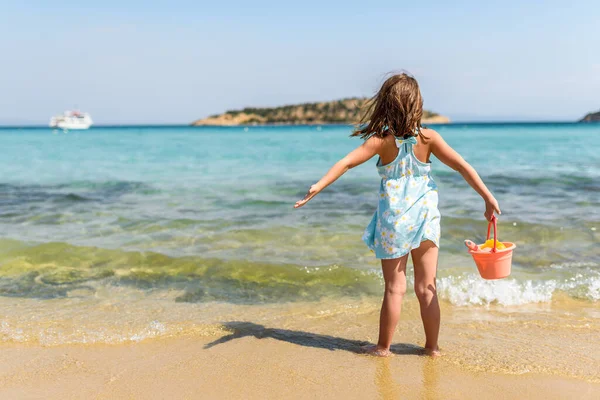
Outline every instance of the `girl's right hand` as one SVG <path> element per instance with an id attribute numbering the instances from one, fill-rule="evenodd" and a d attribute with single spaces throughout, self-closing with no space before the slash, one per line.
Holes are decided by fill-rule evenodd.
<path id="1" fill-rule="evenodd" d="M 311 186 L 303 199 L 296 202 L 294 206 L 294 208 L 299 208 L 306 204 L 309 201 L 315 196 L 319 193 L 318 186 L 315 184 Z"/>
<path id="2" fill-rule="evenodd" d="M 489 198 L 491 199 L 485 201 L 485 205 L 486 209 L 484 215 L 487 220 L 490 222 L 495 211 L 499 216 L 501 213 L 501 209 L 500 211 L 499 205 L 497 201 L 494 197 Z"/>

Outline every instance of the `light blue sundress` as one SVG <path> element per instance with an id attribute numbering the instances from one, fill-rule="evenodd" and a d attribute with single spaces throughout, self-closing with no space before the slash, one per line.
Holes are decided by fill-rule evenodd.
<path id="1" fill-rule="evenodd" d="M 390 259 L 402 257 L 420 246 L 421 242 L 429 239 L 439 248 L 440 232 L 440 213 L 438 209 L 438 196 L 437 187 L 431 176 L 431 168 L 430 163 L 423 163 L 416 158 L 413 152 L 413 145 L 417 144 L 416 137 L 410 137 L 406 139 L 396 139 L 396 144 L 399 149 L 396 159 L 389 164 L 381 165 L 381 159 L 377 163 L 378 172 L 382 179 L 378 196 L 379 200 L 377 209 L 363 236 L 363 240 L 374 253 L 378 259 Z"/>

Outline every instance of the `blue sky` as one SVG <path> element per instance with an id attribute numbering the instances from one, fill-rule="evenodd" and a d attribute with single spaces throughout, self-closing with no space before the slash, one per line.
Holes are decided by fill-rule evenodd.
<path id="1" fill-rule="evenodd" d="M 387 72 L 406 69 L 418 78 L 425 100 L 425 107 L 461 121 L 547 120 L 574 120 L 600 107 L 600 1 L 430 1 L 426 2 L 382 1 L 371 3 L 363 1 L 175 1 L 69 1 L 0 1 L 0 124 L 46 124 L 51 115 L 76 106 L 91 113 L 98 124 L 123 123 L 186 123 L 204 116 L 246 106 L 268 106 L 373 94 Z"/>

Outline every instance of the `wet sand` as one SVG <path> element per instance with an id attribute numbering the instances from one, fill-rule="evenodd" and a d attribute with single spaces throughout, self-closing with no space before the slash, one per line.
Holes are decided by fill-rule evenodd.
<path id="1" fill-rule="evenodd" d="M 113 345 L 66 345 L 50 347 L 23 344 L 3 345 L 0 351 L 0 399 L 171 399 L 292 398 L 397 399 L 497 399 L 516 398 L 539 399 L 565 398 L 594 399 L 600 397 L 600 384 L 569 378 L 536 374 L 513 375 L 463 370 L 443 358 L 435 359 L 419 355 L 419 347 L 410 345 L 394 345 L 395 355 L 384 360 L 356 353 L 359 342 L 323 335 L 300 332 L 257 328 L 252 334 L 235 334 L 209 338 L 187 337 L 148 340 L 140 343 Z"/>
<path id="2" fill-rule="evenodd" d="M 376 341 L 379 299 L 329 299 L 318 302 L 259 305 L 233 305 L 222 303 L 195 305 L 180 303 L 164 308 L 148 297 L 120 308 L 102 302 L 56 303 L 31 300 L 16 308 L 6 298 L 2 308 L 11 311 L 0 326 L 0 399 L 186 399 L 277 398 L 412 399 L 503 399 L 510 398 L 545 399 L 561 398 L 600 399 L 600 351 L 595 344 L 600 337 L 600 319 L 595 304 L 557 297 L 553 304 L 510 307 L 456 308 L 442 301 L 441 358 L 433 359 L 422 355 L 423 334 L 417 300 L 411 295 L 405 300 L 390 359 L 380 359 L 361 354 L 361 345 Z M 164 330 L 131 334 L 133 319 L 163 321 Z M 41 320 L 33 320 L 26 315 L 46 316 Z"/>

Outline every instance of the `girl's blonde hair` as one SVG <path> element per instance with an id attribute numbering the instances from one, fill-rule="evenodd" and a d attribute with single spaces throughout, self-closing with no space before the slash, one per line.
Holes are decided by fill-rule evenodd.
<path id="1" fill-rule="evenodd" d="M 391 75 L 383 84 L 378 93 L 367 102 L 365 110 L 359 124 L 354 131 L 351 136 L 359 136 L 364 139 L 374 136 L 383 137 L 390 134 L 400 138 L 407 138 L 413 136 L 421 135 L 421 121 L 423 114 L 423 102 L 418 84 L 415 78 L 405 73 Z"/>

